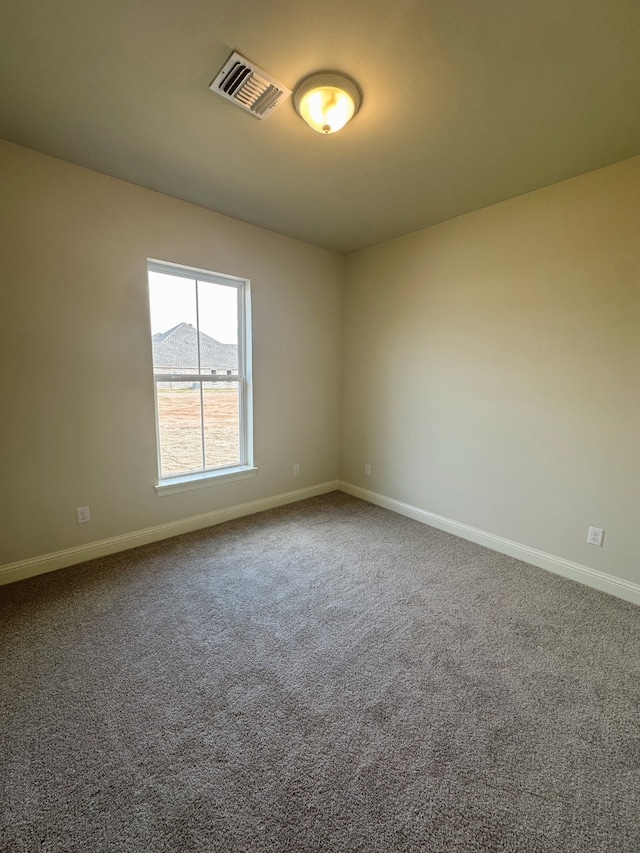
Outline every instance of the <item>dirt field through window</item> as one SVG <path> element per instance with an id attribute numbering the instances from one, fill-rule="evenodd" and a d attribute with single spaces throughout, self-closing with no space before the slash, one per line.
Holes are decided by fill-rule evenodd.
<path id="1" fill-rule="evenodd" d="M 161 450 L 162 476 L 167 477 L 199 469 L 239 464 L 239 403 L 238 386 L 232 387 L 206 387 L 203 393 L 204 411 L 204 467 L 203 461 L 201 411 L 199 387 L 194 388 L 188 387 L 176 389 L 158 388 L 158 412 Z"/>

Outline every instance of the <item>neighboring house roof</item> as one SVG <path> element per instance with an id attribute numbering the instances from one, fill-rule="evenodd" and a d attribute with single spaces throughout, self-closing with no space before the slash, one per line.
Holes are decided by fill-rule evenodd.
<path id="1" fill-rule="evenodd" d="M 189 324 L 183 322 L 164 332 L 156 333 L 152 338 L 154 367 L 156 371 L 167 372 L 178 372 L 184 369 L 195 370 L 198 364 L 197 359 L 198 346 L 196 329 Z M 238 370 L 238 348 L 236 344 L 224 344 L 200 331 L 200 355 L 202 372 L 209 372 L 213 370 Z"/>

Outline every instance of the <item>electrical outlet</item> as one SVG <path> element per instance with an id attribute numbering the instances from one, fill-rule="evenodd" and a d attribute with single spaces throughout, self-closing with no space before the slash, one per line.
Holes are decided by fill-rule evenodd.
<path id="1" fill-rule="evenodd" d="M 77 507 L 77 517 L 78 523 L 85 523 L 90 522 L 91 518 L 89 505 L 84 507 Z"/>
<path id="2" fill-rule="evenodd" d="M 604 529 L 599 528 L 591 526 L 589 528 L 587 540 L 588 543 L 597 546 L 602 547 L 604 534 Z"/>
<path id="3" fill-rule="evenodd" d="M 372 472 L 372 468 L 371 464 L 367 464 L 369 463 L 365 464 L 365 475 L 370 476 Z"/>
<path id="4" fill-rule="evenodd" d="M 294 464 L 293 467 L 293 475 L 295 476 L 299 475 L 300 471 L 300 467 L 299 464 Z"/>

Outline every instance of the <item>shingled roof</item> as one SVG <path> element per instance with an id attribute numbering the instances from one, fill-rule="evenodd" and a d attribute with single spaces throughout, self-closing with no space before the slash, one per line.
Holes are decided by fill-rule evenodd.
<path id="1" fill-rule="evenodd" d="M 152 336 L 154 368 L 157 373 L 175 373 L 188 370 L 196 372 L 198 346 L 196 329 L 190 324 L 183 322 L 166 331 L 157 333 Z M 224 344 L 200 331 L 200 345 L 201 371 L 206 374 L 214 370 L 221 371 L 238 370 L 238 348 L 236 344 Z"/>

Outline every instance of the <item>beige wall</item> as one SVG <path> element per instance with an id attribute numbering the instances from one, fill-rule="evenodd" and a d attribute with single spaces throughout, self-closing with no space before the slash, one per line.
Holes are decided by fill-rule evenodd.
<path id="1" fill-rule="evenodd" d="M 640 157 L 352 255 L 347 260 L 346 300 L 343 304 L 344 257 L 0 141 L 1 229 L 0 290 L 2 389 L 0 505 L 0 565 L 198 515 L 342 477 L 347 482 L 508 539 L 638 583 L 640 575 L 637 513 L 640 501 Z M 147 256 L 250 278 L 253 286 L 256 478 L 169 496 L 156 496 L 156 454 L 146 275 Z M 589 523 L 607 529 L 603 550 L 584 542 Z M 92 523 L 78 526 L 74 508 L 91 505 Z M 374 466 L 371 478 L 363 475 L 366 461 Z M 300 477 L 292 477 L 293 462 L 301 464 Z M 341 410 L 342 438 L 340 471 L 338 466 Z"/>
<path id="2" fill-rule="evenodd" d="M 634 582 L 640 579 L 640 157 L 486 209 L 350 256 L 347 267 L 341 476 L 346 481 L 490 533 Z M 585 543 L 589 524 L 607 529 L 603 549 Z M 366 461 L 373 466 L 372 477 L 363 476 Z"/>
<path id="3" fill-rule="evenodd" d="M 0 565 L 329 481 L 338 477 L 339 403 L 344 257 L 6 143 L 0 143 L 0 235 L 0 291 L 2 390 L 0 505 Z M 260 470 L 255 478 L 164 497 L 157 497 L 155 429 L 146 271 L 148 257 L 250 278 L 253 308 L 255 460 Z M 91 506 L 92 522 L 78 526 L 75 513 L 82 504 Z M 292 477 L 293 462 L 301 464 L 300 476 Z"/>

